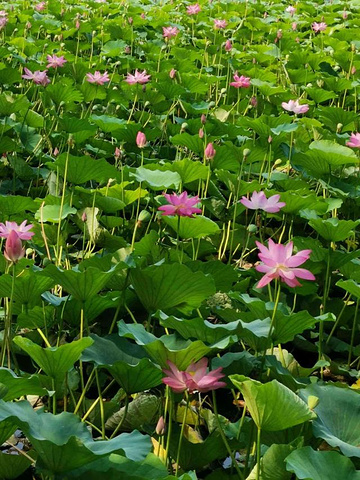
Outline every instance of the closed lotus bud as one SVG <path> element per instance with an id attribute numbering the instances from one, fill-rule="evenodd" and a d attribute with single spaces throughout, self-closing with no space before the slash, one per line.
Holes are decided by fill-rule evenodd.
<path id="1" fill-rule="evenodd" d="M 351 72 L 351 73 L 353 76 L 356 72 L 356 68 L 354 67 L 352 67 Z"/>
<path id="2" fill-rule="evenodd" d="M 227 51 L 228 52 L 232 50 L 232 44 L 230 40 L 228 39 L 225 44 L 225 51 Z"/>
<path id="3" fill-rule="evenodd" d="M 277 159 L 274 163 L 274 166 L 277 166 L 282 164 L 282 160 L 281 159 Z"/>
<path id="4" fill-rule="evenodd" d="M 256 233 L 257 229 L 257 226 L 254 224 L 249 224 L 247 228 L 247 229 L 249 232 L 250 233 Z"/>
<path id="5" fill-rule="evenodd" d="M 147 211 L 146 210 L 142 210 L 139 214 L 138 221 L 143 222 L 149 222 L 151 218 L 151 214 Z"/>
<path id="6" fill-rule="evenodd" d="M 271 143 L 273 139 L 271 135 L 269 135 L 268 139 L 268 143 Z"/>
<path id="7" fill-rule="evenodd" d="M 57 156 L 59 152 L 58 148 L 56 146 L 55 149 L 53 151 L 53 156 Z"/>
<path id="8" fill-rule="evenodd" d="M 116 160 L 120 158 L 122 153 L 120 149 L 121 148 L 116 147 L 115 149 L 114 156 Z"/>
<path id="9" fill-rule="evenodd" d="M 181 128 L 180 133 L 184 131 L 188 128 L 188 124 L 185 122 L 183 122 L 181 126 Z"/>
<path id="10" fill-rule="evenodd" d="M 77 19 L 75 25 L 76 29 L 79 29 L 80 27 L 80 21 L 78 20 Z"/>
<path id="11" fill-rule="evenodd" d="M 20 259 L 24 257 L 25 253 L 25 249 L 23 248 L 21 240 L 15 230 L 12 230 L 6 240 L 4 254 L 5 258 L 9 261 L 15 263 Z"/>
<path id="12" fill-rule="evenodd" d="M 214 148 L 212 143 L 210 141 L 207 146 L 205 150 L 205 158 L 210 160 L 214 158 L 216 153 L 216 150 Z"/>
<path id="13" fill-rule="evenodd" d="M 145 134 L 142 132 L 140 130 L 137 134 L 136 139 L 136 143 L 139 148 L 143 148 L 145 147 L 147 142 Z"/>
<path id="14" fill-rule="evenodd" d="M 176 71 L 173 67 L 169 73 L 169 77 L 172 79 L 174 79 L 176 75 Z"/>
<path id="15" fill-rule="evenodd" d="M 337 133 L 340 133 L 343 127 L 343 124 L 339 123 L 338 122 L 336 129 Z"/>
<path id="16" fill-rule="evenodd" d="M 204 114 L 202 114 L 200 119 L 202 124 L 204 125 L 206 123 L 207 119 L 206 115 Z"/>
<path id="17" fill-rule="evenodd" d="M 250 104 L 254 107 L 256 107 L 258 103 L 257 100 L 258 99 L 254 96 L 252 96 L 250 100 Z"/>
<path id="18" fill-rule="evenodd" d="M 203 128 L 200 128 L 198 134 L 200 139 L 202 139 L 204 136 L 204 132 Z"/>
<path id="19" fill-rule="evenodd" d="M 158 421 L 156 427 L 155 431 L 157 435 L 161 436 L 164 435 L 165 431 L 165 422 L 163 416 L 161 416 Z"/>
<path id="20" fill-rule="evenodd" d="M 247 157 L 251 154 L 251 150 L 247 148 L 245 149 L 244 149 L 243 153 L 243 157 Z"/>
<path id="21" fill-rule="evenodd" d="M 82 222 L 84 222 L 84 224 L 87 220 L 87 215 L 85 209 L 81 217 Z"/>
<path id="22" fill-rule="evenodd" d="M 317 406 L 319 402 L 319 398 L 315 396 L 311 395 L 308 398 L 308 406 L 310 410 L 312 410 Z"/>

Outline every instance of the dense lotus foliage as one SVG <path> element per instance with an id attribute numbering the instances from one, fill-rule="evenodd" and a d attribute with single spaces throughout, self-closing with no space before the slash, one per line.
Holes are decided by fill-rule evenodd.
<path id="1" fill-rule="evenodd" d="M 0 299 L 0 479 L 229 480 L 358 479 L 360 474 L 360 338 L 359 319 L 360 285 L 359 208 L 360 189 L 359 54 L 360 3 L 355 0 L 314 2 L 216 0 L 182 1 L 172 0 L 18 0 L 0 2 Z"/>

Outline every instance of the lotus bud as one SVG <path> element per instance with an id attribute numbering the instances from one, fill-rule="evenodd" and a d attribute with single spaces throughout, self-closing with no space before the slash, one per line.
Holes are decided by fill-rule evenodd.
<path id="1" fill-rule="evenodd" d="M 244 158 L 248 157 L 251 153 L 251 150 L 247 148 L 243 150 L 243 156 Z"/>
<path id="2" fill-rule="evenodd" d="M 146 146 L 147 140 L 145 134 L 143 132 L 139 131 L 137 134 L 136 139 L 136 143 L 138 147 L 139 148 L 144 148 Z"/>
<path id="3" fill-rule="evenodd" d="M 203 128 L 200 128 L 198 134 L 200 139 L 202 139 L 204 136 L 204 132 Z"/>
<path id="4" fill-rule="evenodd" d="M 249 232 L 250 233 L 256 233 L 257 229 L 257 226 L 254 224 L 249 224 L 247 228 L 247 229 Z"/>
<path id="5" fill-rule="evenodd" d="M 169 73 L 169 77 L 172 79 L 174 79 L 176 75 L 176 71 L 177 72 L 173 67 Z"/>
<path id="6" fill-rule="evenodd" d="M 340 133 L 343 127 L 343 124 L 339 123 L 338 123 L 336 128 L 336 132 L 339 133 Z"/>
<path id="7" fill-rule="evenodd" d="M 207 119 L 206 115 L 204 114 L 202 114 L 200 119 L 202 124 L 204 125 L 206 123 Z"/>
<path id="8" fill-rule="evenodd" d="M 212 143 L 210 141 L 207 146 L 205 150 L 205 158 L 209 160 L 213 159 L 214 158 L 216 154 L 216 150 L 214 148 Z"/>
<path id="9" fill-rule="evenodd" d="M 155 431 L 157 435 L 161 436 L 164 435 L 165 431 L 165 422 L 163 416 L 161 416 L 158 421 L 156 427 Z"/>
<path id="10" fill-rule="evenodd" d="M 184 121 L 181 125 L 181 128 L 180 133 L 181 133 L 187 129 L 188 128 L 188 124 L 185 122 Z"/>
<path id="11" fill-rule="evenodd" d="M 24 257 L 25 253 L 25 249 L 23 248 L 21 240 L 15 230 L 12 230 L 6 240 L 4 254 L 5 258 L 9 261 L 15 263 L 20 259 Z"/>

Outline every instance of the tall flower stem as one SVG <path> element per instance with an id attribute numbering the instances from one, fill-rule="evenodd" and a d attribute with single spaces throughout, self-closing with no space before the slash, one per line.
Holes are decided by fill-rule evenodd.
<path id="1" fill-rule="evenodd" d="M 12 314 L 13 298 L 14 294 L 16 273 L 15 268 L 15 263 L 12 266 L 12 279 L 10 296 L 8 302 L 8 306 L 7 311 L 5 317 L 5 324 L 1 356 L 1 367 L 4 367 L 5 361 L 6 351 L 7 353 L 7 367 L 11 369 L 11 336 Z"/>
<path id="2" fill-rule="evenodd" d="M 182 423 L 180 435 L 178 446 L 176 461 L 175 474 L 176 477 L 178 477 L 179 464 L 181 449 L 184 433 L 185 426 L 186 424 L 187 415 L 189 404 L 189 396 L 187 391 L 185 391 L 186 403 Z"/>
<path id="3" fill-rule="evenodd" d="M 352 356 L 354 344 L 356 329 L 358 317 L 359 304 L 360 300 L 358 297 L 356 304 L 353 322 L 351 337 L 349 353 L 348 358 L 348 367 L 350 370 L 350 367 Z"/>
<path id="4" fill-rule="evenodd" d="M 216 396 L 215 392 L 213 389 L 212 394 L 214 412 L 216 419 L 220 435 L 232 462 L 233 467 L 234 466 L 239 478 L 242 480 L 244 480 L 244 476 L 240 469 L 238 464 L 231 449 L 222 427 L 219 417 L 218 411 L 217 409 Z"/>
<path id="5" fill-rule="evenodd" d="M 257 450 L 256 448 L 257 455 L 257 459 L 256 476 L 256 480 L 260 480 L 261 476 L 260 477 L 261 469 L 261 430 L 259 427 L 257 430 Z"/>

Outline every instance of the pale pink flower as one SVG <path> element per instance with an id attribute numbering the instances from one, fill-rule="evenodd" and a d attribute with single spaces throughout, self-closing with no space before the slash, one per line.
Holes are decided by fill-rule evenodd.
<path id="1" fill-rule="evenodd" d="M 75 27 L 77 30 L 80 28 L 80 21 L 78 20 L 76 20 Z"/>
<path id="2" fill-rule="evenodd" d="M 351 74 L 354 75 L 356 72 L 357 71 L 355 66 L 353 66 L 351 70 Z"/>
<path id="3" fill-rule="evenodd" d="M 297 30 L 297 23 L 295 22 L 293 22 L 291 26 L 293 31 Z"/>
<path id="4" fill-rule="evenodd" d="M 214 25 L 215 29 L 225 29 L 227 25 L 227 21 L 223 19 L 214 19 Z"/>
<path id="5" fill-rule="evenodd" d="M 59 154 L 59 150 L 56 146 L 55 149 L 53 151 L 53 156 L 57 156 Z"/>
<path id="6" fill-rule="evenodd" d="M 228 39 L 225 43 L 225 51 L 230 52 L 232 49 L 232 44 L 230 40 Z"/>
<path id="7" fill-rule="evenodd" d="M 289 100 L 289 102 L 288 103 L 284 102 L 281 104 L 284 109 L 284 110 L 295 113 L 296 114 L 301 114 L 306 113 L 309 109 L 309 105 L 307 104 L 300 105 L 299 100 L 293 101 L 295 100 Z"/>
<path id="8" fill-rule="evenodd" d="M 35 71 L 34 73 L 25 67 L 24 70 L 26 75 L 22 75 L 22 78 L 30 80 L 33 80 L 34 83 L 39 85 L 46 86 L 50 81 L 48 77 L 47 76 L 47 70 L 43 71 Z"/>
<path id="9" fill-rule="evenodd" d="M 156 434 L 160 436 L 164 435 L 165 431 L 165 427 L 166 427 L 164 418 L 165 417 L 161 416 L 158 421 L 155 430 Z"/>
<path id="10" fill-rule="evenodd" d="M 106 83 L 110 81 L 110 76 L 109 78 L 108 74 L 106 70 L 103 75 L 101 72 L 96 70 L 94 74 L 88 73 L 86 75 L 86 80 L 90 83 L 92 83 L 98 85 L 104 85 L 104 83 Z"/>
<path id="11" fill-rule="evenodd" d="M 145 12 L 142 12 L 140 16 L 142 19 L 146 19 L 146 15 Z"/>
<path id="12" fill-rule="evenodd" d="M 25 250 L 22 245 L 21 239 L 14 229 L 12 230 L 6 240 L 5 244 L 4 255 L 7 260 L 11 262 L 16 263 L 19 259 L 23 258 L 25 254 Z"/>
<path id="13" fill-rule="evenodd" d="M 133 23 L 133 18 L 131 17 L 128 18 L 128 22 L 131 26 Z"/>
<path id="14" fill-rule="evenodd" d="M 206 123 L 207 119 L 206 115 L 204 114 L 202 114 L 200 118 L 201 123 L 204 125 Z"/>
<path id="15" fill-rule="evenodd" d="M 236 71 L 233 77 L 235 81 L 230 83 L 230 85 L 236 88 L 246 88 L 250 87 L 250 78 L 248 77 L 243 76 L 242 74 L 240 77 Z"/>
<path id="16" fill-rule="evenodd" d="M 197 2 L 196 4 L 190 5 L 187 8 L 187 14 L 190 15 L 195 15 L 199 13 L 200 13 L 201 9 L 200 5 Z"/>
<path id="17" fill-rule="evenodd" d="M 352 133 L 350 137 L 350 140 L 345 144 L 348 146 L 354 148 L 360 148 L 360 133 Z"/>
<path id="18" fill-rule="evenodd" d="M 129 73 L 128 72 L 127 77 L 124 81 L 128 83 L 129 85 L 136 84 L 146 84 L 150 79 L 151 75 L 147 75 L 145 69 L 143 72 L 139 72 L 136 68 L 134 75 L 133 75 Z"/>
<path id="19" fill-rule="evenodd" d="M 318 22 L 313 22 L 312 27 L 313 31 L 316 33 L 323 31 L 327 28 L 327 24 L 324 22 L 316 23 Z"/>
<path id="20" fill-rule="evenodd" d="M 289 6 L 284 10 L 292 16 L 295 14 L 296 10 L 297 9 L 293 6 Z"/>
<path id="21" fill-rule="evenodd" d="M 176 75 L 176 71 L 177 72 L 173 67 L 169 73 L 169 77 L 172 79 L 174 79 Z"/>
<path id="22" fill-rule="evenodd" d="M 255 108 L 257 107 L 258 101 L 257 103 L 257 98 L 254 96 L 253 95 L 250 99 L 250 104 Z"/>
<path id="23" fill-rule="evenodd" d="M 309 280 L 315 280 L 315 276 L 308 270 L 303 268 L 297 268 L 308 260 L 312 250 L 303 250 L 292 256 L 293 248 L 293 242 L 290 242 L 286 245 L 276 244 L 273 240 L 269 239 L 267 248 L 259 242 L 255 242 L 260 251 L 258 255 L 262 263 L 261 263 L 255 267 L 257 271 L 265 274 L 257 284 L 257 288 L 261 288 L 265 286 L 273 280 L 279 278 L 289 286 L 294 287 L 301 286 L 297 279 L 298 278 Z"/>
<path id="24" fill-rule="evenodd" d="M 203 128 L 200 128 L 198 134 L 199 138 L 201 138 L 201 140 L 204 136 L 204 132 Z"/>
<path id="25" fill-rule="evenodd" d="M 162 216 L 169 216 L 176 215 L 181 216 L 192 217 L 196 213 L 200 213 L 203 211 L 201 209 L 193 206 L 199 203 L 199 198 L 197 195 L 194 197 L 188 197 L 187 191 L 185 191 L 178 195 L 176 193 L 170 194 L 164 193 L 164 198 L 170 203 L 167 205 L 159 206 L 158 210 L 162 211 Z"/>
<path id="26" fill-rule="evenodd" d="M 42 1 L 44 2 L 41 2 L 35 5 L 35 7 L 34 7 L 36 11 L 40 12 L 45 10 L 46 6 L 46 2 Z"/>
<path id="27" fill-rule="evenodd" d="M 114 155 L 115 159 L 119 159 L 122 155 L 122 152 L 120 148 L 118 147 L 116 147 L 115 150 Z"/>
<path id="28" fill-rule="evenodd" d="M 174 27 L 170 26 L 168 27 L 162 27 L 163 29 L 163 37 L 169 39 L 176 36 L 177 35 L 179 31 L 177 27 L 176 26 Z"/>
<path id="29" fill-rule="evenodd" d="M 186 389 L 189 393 L 200 392 L 205 393 L 216 389 L 225 387 L 226 383 L 219 380 L 225 376 L 222 372 L 222 367 L 220 367 L 207 373 L 208 359 L 204 358 L 199 361 L 190 365 L 185 371 L 181 371 L 170 361 L 167 362 L 170 368 L 171 369 L 163 369 L 163 372 L 168 376 L 162 379 L 163 383 L 169 386 L 175 393 L 183 393 Z"/>
<path id="30" fill-rule="evenodd" d="M 0 16 L 0 30 L 2 30 L 6 25 L 8 21 L 8 18 L 5 16 Z"/>
<path id="31" fill-rule="evenodd" d="M 348 14 L 346 10 L 345 9 L 342 13 L 342 17 L 345 21 L 348 17 Z"/>
<path id="32" fill-rule="evenodd" d="M 216 153 L 216 150 L 214 148 L 212 143 L 211 142 L 206 146 L 205 151 L 205 158 L 210 160 L 214 158 Z"/>
<path id="33" fill-rule="evenodd" d="M 139 149 L 140 148 L 144 148 L 146 146 L 147 142 L 147 140 L 145 134 L 143 132 L 139 131 L 137 134 L 136 139 L 136 143 Z"/>
<path id="34" fill-rule="evenodd" d="M 283 29 L 279 29 L 277 32 L 277 36 L 276 37 L 277 39 L 281 39 L 283 35 L 282 30 Z"/>
<path id="35" fill-rule="evenodd" d="M 11 232 L 15 231 L 21 240 L 30 240 L 34 234 L 34 232 L 30 232 L 31 228 L 33 228 L 33 224 L 26 225 L 28 220 L 25 220 L 19 225 L 15 222 L 6 221 L 5 224 L 0 222 L 0 237 L 4 238 L 8 238 Z"/>
<path id="36" fill-rule="evenodd" d="M 279 202 L 280 196 L 279 194 L 274 195 L 267 198 L 263 191 L 259 192 L 254 191 L 250 199 L 244 196 L 242 198 L 240 201 L 243 205 L 249 209 L 255 210 L 259 209 L 264 211 L 268 213 L 276 213 L 280 211 L 280 209 L 286 205 L 284 202 Z"/>
<path id="37" fill-rule="evenodd" d="M 68 61 L 62 56 L 58 57 L 58 56 L 54 54 L 51 56 L 52 55 L 47 55 L 47 60 L 49 63 L 47 64 L 47 68 L 54 68 L 63 67 L 63 65 Z"/>
<path id="38" fill-rule="evenodd" d="M 4 10 L 0 10 L 0 17 L 3 17 L 8 15 L 8 13 Z"/>

